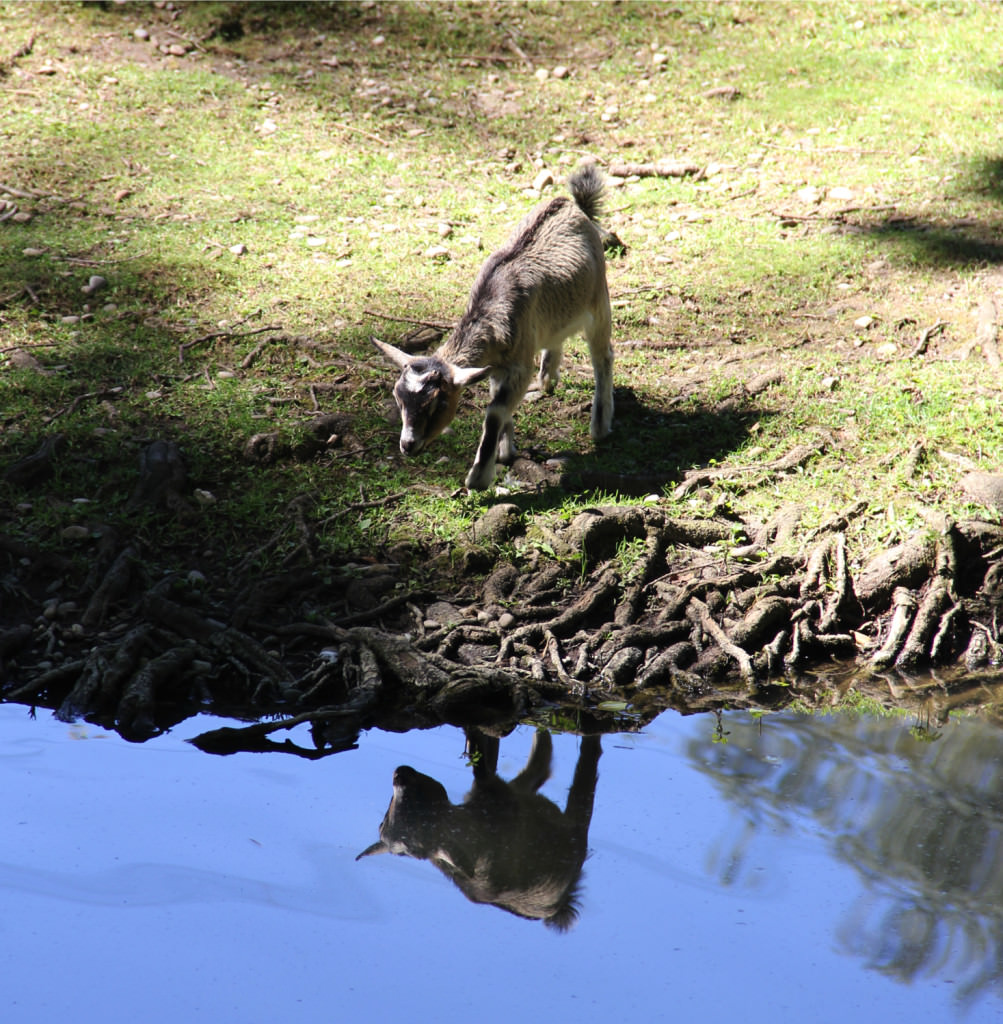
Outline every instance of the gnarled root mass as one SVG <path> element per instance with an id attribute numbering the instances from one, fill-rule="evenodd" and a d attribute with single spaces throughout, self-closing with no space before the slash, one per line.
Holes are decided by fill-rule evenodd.
<path id="1" fill-rule="evenodd" d="M 596 507 L 565 523 L 543 515 L 524 520 L 515 507 L 496 506 L 474 527 L 470 546 L 451 555 L 469 571 L 449 588 L 404 589 L 400 569 L 388 566 L 364 576 L 315 566 L 308 507 L 300 504 L 291 519 L 302 537 L 301 564 L 274 577 L 209 580 L 152 571 L 141 543 L 96 530 L 92 569 L 71 600 L 32 597 L 31 570 L 52 565 L 19 542 L 0 536 L 0 559 L 29 619 L 0 622 L 0 698 L 53 708 L 62 719 L 88 718 L 142 740 L 200 709 L 242 718 L 279 717 L 244 729 L 221 729 L 202 737 L 206 750 L 281 748 L 312 757 L 349 747 L 368 725 L 511 720 L 557 706 L 583 711 L 629 705 L 643 715 L 671 705 L 687 711 L 739 706 L 781 706 L 792 698 L 822 700 L 810 672 L 822 665 L 851 664 L 888 695 L 923 689 L 902 680 L 931 666 L 957 665 L 969 674 L 990 669 L 1003 655 L 997 632 L 997 607 L 1003 596 L 1003 528 L 980 522 L 946 523 L 856 565 L 844 532 L 857 507 L 810 534 L 795 555 L 770 554 L 770 545 L 792 538 L 798 516 L 787 510 L 756 530 L 734 521 L 672 518 L 658 505 Z M 166 451 L 156 487 L 141 499 L 172 507 L 180 472 Z M 272 736 L 306 722 L 311 726 L 313 750 Z M 515 561 L 496 560 L 501 530 Z"/>

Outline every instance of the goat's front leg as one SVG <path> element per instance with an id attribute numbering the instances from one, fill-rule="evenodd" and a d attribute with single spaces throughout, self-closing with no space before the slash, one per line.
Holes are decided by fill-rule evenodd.
<path id="1" fill-rule="evenodd" d="M 491 379 L 491 400 L 486 410 L 481 436 L 474 463 L 466 478 L 466 486 L 472 490 L 482 490 L 492 485 L 495 477 L 496 462 L 499 458 L 504 463 L 510 463 L 515 457 L 513 413 L 525 394 L 529 374 L 521 370 L 510 371 L 506 378 L 499 381 Z"/>
<path id="2" fill-rule="evenodd" d="M 496 462 L 500 436 L 505 426 L 507 414 L 504 408 L 493 403 L 487 407 L 480 440 L 474 462 L 466 478 L 466 486 L 472 490 L 484 490 L 494 482 Z"/>

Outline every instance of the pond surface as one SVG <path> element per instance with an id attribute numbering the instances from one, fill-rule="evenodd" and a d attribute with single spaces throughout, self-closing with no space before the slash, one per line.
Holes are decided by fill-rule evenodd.
<path id="1" fill-rule="evenodd" d="M 279 753 L 212 756 L 183 741 L 223 722 L 196 718 L 139 747 L 88 725 L 71 726 L 0 704 L 0 1015 L 7 1024 L 61 1020 L 224 1021 L 513 1021 L 531 1010 L 536 1020 L 813 1021 L 994 1021 L 1003 1018 L 1003 732 L 973 718 L 949 722 L 933 743 L 912 732 L 904 719 L 723 716 L 662 715 L 641 733 L 604 736 L 577 922 L 566 933 L 469 899 L 432 864 L 407 857 L 355 857 L 377 839 L 398 764 L 439 779 L 454 803 L 472 786 L 461 730 L 363 734 L 359 749 L 314 761 Z M 553 739 L 553 775 L 540 791 L 563 808 L 584 741 L 560 734 Z M 501 740 L 498 773 L 507 780 L 518 774 L 529 757 L 535 732 L 526 727 Z"/>

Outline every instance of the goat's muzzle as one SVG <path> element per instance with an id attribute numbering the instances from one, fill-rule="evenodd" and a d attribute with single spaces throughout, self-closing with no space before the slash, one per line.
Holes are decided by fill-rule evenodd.
<path id="1" fill-rule="evenodd" d="M 424 447 L 424 439 L 412 436 L 405 437 L 403 434 L 400 440 L 400 450 L 403 455 L 408 456 L 412 456 L 418 454 Z"/>

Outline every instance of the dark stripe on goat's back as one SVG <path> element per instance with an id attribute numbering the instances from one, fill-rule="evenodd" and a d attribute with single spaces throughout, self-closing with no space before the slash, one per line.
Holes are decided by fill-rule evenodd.
<path id="1" fill-rule="evenodd" d="M 566 207 L 573 204 L 572 200 L 563 196 L 554 198 L 545 206 L 539 209 L 523 230 L 506 245 L 492 254 L 483 265 L 470 297 L 468 309 L 496 291 L 496 284 L 493 280 L 500 268 L 519 259 L 534 245 L 544 225 Z"/>
<path id="2" fill-rule="evenodd" d="M 516 238 L 512 240 L 510 248 L 503 248 L 499 254 L 505 254 L 510 258 L 514 258 L 533 245 L 543 225 L 551 218 L 561 212 L 564 208 L 573 204 L 572 200 L 564 196 L 559 196 L 549 201 L 547 205 L 537 210 L 532 220 Z"/>

